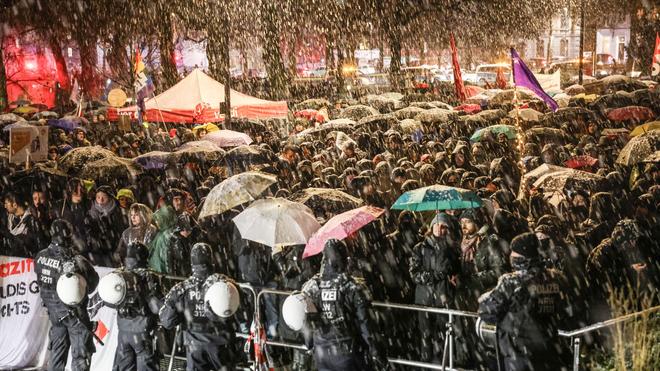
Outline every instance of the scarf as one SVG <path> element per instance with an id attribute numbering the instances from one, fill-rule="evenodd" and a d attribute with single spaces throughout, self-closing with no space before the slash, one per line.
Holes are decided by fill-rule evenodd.
<path id="1" fill-rule="evenodd" d="M 104 217 L 108 217 L 116 207 L 116 203 L 112 201 L 109 202 L 104 205 L 101 205 L 94 201 L 91 211 L 92 216 L 96 218 Z"/>
<path id="2" fill-rule="evenodd" d="M 479 241 L 480 241 L 479 234 L 475 234 L 470 237 L 466 236 L 463 239 L 461 243 L 461 258 L 463 262 L 473 263 L 475 254 Z"/>
<path id="3" fill-rule="evenodd" d="M 8 228 L 11 234 L 15 236 L 22 235 L 26 234 L 28 226 L 25 219 L 31 215 L 28 208 L 24 213 L 20 218 L 20 219 L 13 215 L 8 221 Z"/>

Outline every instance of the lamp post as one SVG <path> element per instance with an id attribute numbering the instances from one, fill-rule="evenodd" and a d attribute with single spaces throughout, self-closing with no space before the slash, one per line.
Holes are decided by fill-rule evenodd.
<path id="1" fill-rule="evenodd" d="M 583 69 L 584 47 L 584 33 L 585 25 L 584 4 L 584 0 L 581 1 L 580 28 L 580 42 L 579 47 L 580 51 L 579 60 L 579 67 L 578 82 L 581 86 L 583 83 Z"/>

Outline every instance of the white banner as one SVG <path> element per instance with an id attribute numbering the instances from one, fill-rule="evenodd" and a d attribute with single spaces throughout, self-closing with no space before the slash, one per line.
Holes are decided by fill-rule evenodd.
<path id="1" fill-rule="evenodd" d="M 560 70 L 558 70 L 552 74 L 534 74 L 534 75 L 545 92 L 556 92 L 561 90 L 560 85 Z"/>
<path id="2" fill-rule="evenodd" d="M 48 358 L 47 349 L 50 324 L 46 310 L 41 301 L 32 259 L 0 256 L 0 369 L 11 369 L 44 366 Z M 111 371 L 117 344 L 116 312 L 104 306 L 92 320 L 98 321 L 97 335 L 106 344 L 102 346 L 95 341 L 96 351 L 92 359 L 91 370 Z M 95 267 L 100 277 L 112 271 L 112 269 Z"/>

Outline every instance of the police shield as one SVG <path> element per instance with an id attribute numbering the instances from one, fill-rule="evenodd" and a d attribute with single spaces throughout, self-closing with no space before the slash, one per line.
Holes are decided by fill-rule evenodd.
<path id="1" fill-rule="evenodd" d="M 316 312 L 316 308 L 308 296 L 303 293 L 294 293 L 286 298 L 282 307 L 282 316 L 287 326 L 295 331 L 302 331 L 306 319 L 307 313 L 312 313 Z"/>
<path id="2" fill-rule="evenodd" d="M 87 284 L 85 278 L 76 273 L 68 273 L 61 276 L 58 280 L 56 288 L 56 291 L 59 298 L 65 305 L 71 306 L 75 306 L 80 304 L 86 296 Z"/>
<path id="3" fill-rule="evenodd" d="M 229 280 L 223 276 L 218 274 L 214 274 L 208 278 L 205 283 L 204 300 L 209 306 L 212 312 L 216 315 L 223 318 L 231 317 L 237 310 L 240 304 L 239 297 L 239 293 L 237 287 Z"/>

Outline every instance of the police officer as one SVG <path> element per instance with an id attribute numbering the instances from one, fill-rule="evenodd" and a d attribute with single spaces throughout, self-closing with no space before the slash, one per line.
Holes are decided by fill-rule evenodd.
<path id="1" fill-rule="evenodd" d="M 381 370 L 387 367 L 387 361 L 374 338 L 373 324 L 369 314 L 371 300 L 366 288 L 354 278 L 347 274 L 346 245 L 341 241 L 332 238 L 325 243 L 321 272 L 305 283 L 302 290 L 311 300 L 318 311 L 318 315 L 309 319 L 313 328 L 312 335 L 306 334 L 307 347 L 313 350 L 315 360 L 319 371 L 340 370 L 344 371 L 376 369 Z M 366 351 L 370 356 L 370 360 L 365 357 Z"/>
<path id="2" fill-rule="evenodd" d="M 127 291 L 126 297 L 117 309 L 118 343 L 114 362 L 113 371 L 135 370 L 140 371 L 155 371 L 159 370 L 158 355 L 153 346 L 154 333 L 157 326 L 159 309 L 161 308 L 163 296 L 161 290 L 159 277 L 151 270 L 147 268 L 149 255 L 148 248 L 139 241 L 128 245 L 123 270 L 128 273 L 125 277 L 134 280 Z"/>
<path id="3" fill-rule="evenodd" d="M 496 324 L 498 349 L 501 356 L 500 363 L 506 371 L 531 370 L 559 370 L 570 363 L 570 353 L 561 347 L 558 334 L 558 325 L 570 314 L 569 301 L 566 297 L 565 278 L 560 272 L 552 269 L 544 268 L 539 252 L 540 243 L 534 233 L 524 233 L 514 238 L 510 246 L 511 250 L 510 260 L 513 271 L 500 277 L 497 286 L 479 299 L 479 316 L 485 323 Z"/>
<path id="4" fill-rule="evenodd" d="M 213 256 L 210 245 L 203 243 L 196 243 L 191 250 L 191 260 L 192 276 L 186 280 L 175 285 L 166 296 L 164 304 L 159 313 L 162 326 L 167 329 L 171 329 L 181 323 L 183 327 L 184 341 L 187 353 L 187 371 L 230 370 L 234 369 L 236 355 L 233 348 L 236 328 L 234 319 L 224 319 L 217 316 L 211 311 L 209 305 L 204 300 L 204 284 L 206 279 L 213 274 Z"/>
<path id="5" fill-rule="evenodd" d="M 52 240 L 49 246 L 38 253 L 35 260 L 35 270 L 40 289 L 40 294 L 44 304 L 47 308 L 51 327 L 49 335 L 49 347 L 50 351 L 49 370 L 54 371 L 64 370 L 70 346 L 72 355 L 71 367 L 73 371 L 89 370 L 91 357 L 95 350 L 92 327 L 87 311 L 87 295 L 95 290 L 99 279 L 98 275 L 88 260 L 81 256 L 74 253 L 72 239 L 74 232 L 72 225 L 63 219 L 57 219 L 52 224 L 50 230 Z M 71 306 L 65 304 L 58 295 L 57 284 L 60 277 L 77 273 L 86 281 L 86 292 L 81 293 L 82 299 L 78 304 Z"/>

